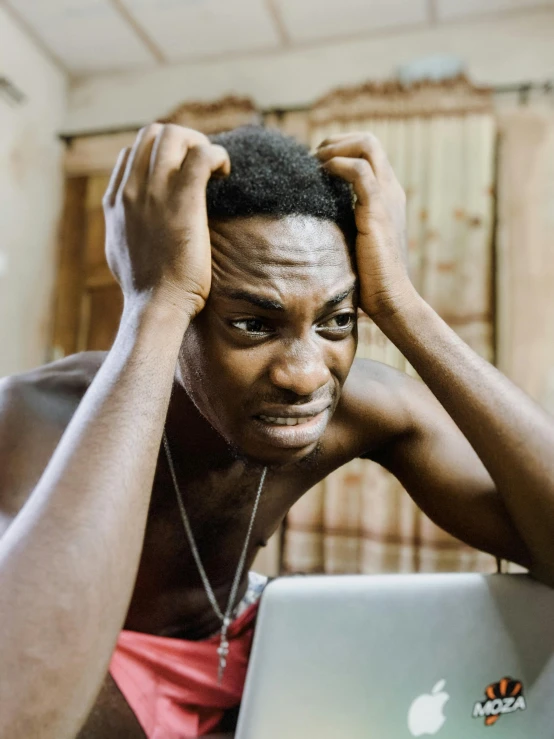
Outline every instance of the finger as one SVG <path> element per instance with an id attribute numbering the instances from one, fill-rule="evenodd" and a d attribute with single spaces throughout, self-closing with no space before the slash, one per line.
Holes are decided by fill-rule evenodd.
<path id="1" fill-rule="evenodd" d="M 208 182 L 213 173 L 229 171 L 229 158 L 227 152 L 221 147 L 209 143 L 192 147 L 188 150 L 181 168 L 173 177 L 170 195 L 175 204 L 179 208 L 186 204 L 186 208 L 189 215 L 194 214 L 198 217 L 192 219 L 192 223 L 204 229 L 207 225 L 206 195 Z"/>
<path id="2" fill-rule="evenodd" d="M 336 156 L 365 158 L 368 161 L 379 180 L 390 179 L 395 179 L 395 176 L 384 149 L 378 139 L 368 132 L 367 134 L 359 135 L 338 141 L 329 143 L 317 150 L 316 155 L 320 160 L 325 161 Z"/>
<path id="3" fill-rule="evenodd" d="M 114 205 L 116 196 L 124 175 L 127 161 L 131 151 L 131 147 L 126 147 L 120 151 L 115 165 L 112 172 L 108 186 L 103 197 L 103 203 L 105 207 Z"/>
<path id="4" fill-rule="evenodd" d="M 358 203 L 363 206 L 369 205 L 370 199 L 379 194 L 380 188 L 377 179 L 369 162 L 363 158 L 335 157 L 322 164 L 322 168 L 331 174 L 339 177 L 350 183 L 353 187 Z"/>
<path id="5" fill-rule="evenodd" d="M 231 165 L 227 151 L 221 146 L 208 143 L 191 147 L 188 151 L 181 167 L 179 178 L 179 185 L 184 188 L 197 187 L 205 189 L 208 181 L 213 174 L 218 174 L 226 176 L 230 173 Z"/>
<path id="6" fill-rule="evenodd" d="M 129 196 L 136 197 L 146 189 L 150 157 L 153 145 L 156 138 L 163 128 L 162 124 L 152 124 L 141 129 L 138 134 L 128 159 L 120 191 L 125 193 Z"/>
<path id="7" fill-rule="evenodd" d="M 208 143 L 207 137 L 197 131 L 173 124 L 166 124 L 156 137 L 151 152 L 149 166 L 149 177 L 150 185 L 155 187 L 160 179 L 165 182 L 169 173 L 180 169 L 187 151 L 192 146 Z"/>
<path id="8" fill-rule="evenodd" d="M 317 149 L 332 144 L 354 137 L 360 136 L 360 133 L 354 133 L 351 132 L 347 133 L 343 133 L 337 134 L 330 136 L 325 139 L 318 145 Z"/>
<path id="9" fill-rule="evenodd" d="M 231 171 L 231 163 L 229 155 L 226 149 L 219 145 L 212 145 L 212 149 L 216 149 L 218 151 L 213 152 L 214 160 L 213 159 L 214 165 L 218 163 L 216 168 L 212 170 L 212 177 L 226 177 L 230 175 Z"/>

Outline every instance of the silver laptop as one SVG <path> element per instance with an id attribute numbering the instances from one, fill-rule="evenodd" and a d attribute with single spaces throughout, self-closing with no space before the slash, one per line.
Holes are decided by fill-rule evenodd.
<path id="1" fill-rule="evenodd" d="M 500 739 L 554 739 L 554 591 L 522 575 L 410 575 L 290 577 L 277 580 L 268 586 L 262 598 L 236 739 L 405 739 L 433 736 L 443 739 L 495 738 Z"/>

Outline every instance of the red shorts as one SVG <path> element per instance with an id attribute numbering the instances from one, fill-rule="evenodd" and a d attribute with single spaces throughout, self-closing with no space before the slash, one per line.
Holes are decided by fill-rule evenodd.
<path id="1" fill-rule="evenodd" d="M 213 732 L 221 721 L 225 712 L 239 704 L 242 696 L 253 635 L 258 603 L 254 603 L 232 623 L 228 630 L 229 654 L 222 684 L 217 681 L 219 634 L 202 641 L 190 641 L 129 631 L 121 631 L 110 665 L 110 673 L 133 711 L 149 739 L 182 739 L 204 735 Z"/>

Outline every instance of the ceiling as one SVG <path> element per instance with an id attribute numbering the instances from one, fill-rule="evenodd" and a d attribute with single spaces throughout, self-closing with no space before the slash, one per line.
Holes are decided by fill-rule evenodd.
<path id="1" fill-rule="evenodd" d="M 536 8 L 554 7 L 554 0 L 0 0 L 59 66 L 73 76 L 84 76 L 111 71 L 137 70 L 183 62 L 219 58 L 223 61 L 233 56 L 317 46 L 337 40 L 387 34 L 472 19 L 530 11 Z"/>

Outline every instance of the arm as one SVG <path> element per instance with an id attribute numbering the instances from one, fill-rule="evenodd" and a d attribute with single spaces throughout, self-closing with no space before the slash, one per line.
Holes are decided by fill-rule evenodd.
<path id="1" fill-rule="evenodd" d="M 367 427 L 366 439 L 375 425 L 375 410 L 368 396 L 368 374 L 374 381 L 376 374 L 388 398 L 380 415 L 381 426 L 387 430 L 387 440 L 362 456 L 379 463 L 397 477 L 421 509 L 438 525 L 466 543 L 501 558 L 516 562 L 527 567 L 531 566 L 530 554 L 487 470 L 468 441 L 439 402 L 423 383 L 384 365 L 366 367 L 365 378 L 358 381 L 355 396 L 358 429 Z"/>
<path id="2" fill-rule="evenodd" d="M 0 542 L 0 654 L 0 736 L 15 739 L 73 739 L 88 714 L 105 675 L 113 648 L 127 611 L 138 565 L 155 468 L 180 345 L 191 318 L 202 308 L 210 286 L 210 250 L 203 192 L 212 171 L 229 165 L 225 152 L 197 133 L 174 127 L 151 126 L 141 132 L 133 149 L 122 153 L 104 200 L 107 230 L 107 256 L 125 294 L 125 309 L 115 344 L 75 413 L 38 484 Z"/>
<path id="3" fill-rule="evenodd" d="M 536 575 L 554 585 L 554 420 L 490 364 L 474 353 L 440 318 L 418 294 L 409 279 L 404 261 L 405 197 L 377 140 L 371 135 L 354 134 L 330 138 L 319 151 L 327 169 L 352 183 L 356 194 L 357 250 L 361 306 L 415 368 L 446 413 L 442 414 L 422 389 L 418 394 L 413 388 L 406 407 L 411 408 L 412 429 L 382 453 L 382 460 L 407 486 L 441 525 L 472 543 L 530 566 Z"/>

